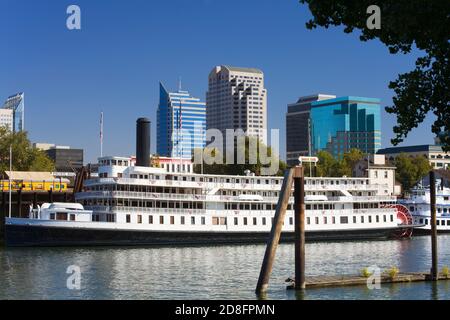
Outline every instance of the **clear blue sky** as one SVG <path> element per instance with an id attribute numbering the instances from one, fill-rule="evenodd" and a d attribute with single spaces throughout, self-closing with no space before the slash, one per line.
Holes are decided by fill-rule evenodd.
<path id="1" fill-rule="evenodd" d="M 297 0 L 164 0 L 0 0 L 0 101 L 15 92 L 25 91 L 26 114 L 25 125 L 33 142 L 47 142 L 84 148 L 86 161 L 94 161 L 99 154 L 99 113 L 104 110 L 104 154 L 119 155 L 135 154 L 135 120 L 143 115 L 152 119 L 152 152 L 156 146 L 156 111 L 158 103 L 158 82 L 162 80 L 169 89 L 177 89 L 178 77 L 182 77 L 183 89 L 188 90 L 195 96 L 205 99 L 208 75 L 213 66 L 224 64 L 245 67 L 256 67 L 263 70 L 268 91 L 268 124 L 270 128 L 280 128 L 281 156 L 285 158 L 285 114 L 288 103 L 295 102 L 299 96 L 320 93 L 361 96 L 380 98 L 383 106 L 391 104 L 393 92 L 387 88 L 388 82 L 395 79 L 397 74 L 412 69 L 419 52 L 408 55 L 391 55 L 379 41 L 360 42 L 357 34 L 344 34 L 341 28 L 306 30 L 305 23 L 310 16 L 308 8 L 299 4 Z M 430 118 L 412 133 L 402 145 L 433 143 Z M 82 31 L 69 31 L 66 27 L 66 8 L 71 4 L 80 5 L 82 15 Z M 396 118 L 382 111 L 382 146 L 388 148 Z"/>

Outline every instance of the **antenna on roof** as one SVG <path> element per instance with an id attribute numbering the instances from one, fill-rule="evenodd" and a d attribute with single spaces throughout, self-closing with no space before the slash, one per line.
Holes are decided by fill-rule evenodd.
<path id="1" fill-rule="evenodd" d="M 178 87 L 178 91 L 181 91 L 182 89 L 181 80 L 181 76 L 179 76 Z"/>

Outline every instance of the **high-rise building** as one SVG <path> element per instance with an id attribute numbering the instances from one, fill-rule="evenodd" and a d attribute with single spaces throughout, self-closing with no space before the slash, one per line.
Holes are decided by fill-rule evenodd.
<path id="1" fill-rule="evenodd" d="M 241 129 L 249 136 L 256 136 L 266 144 L 267 138 L 266 134 L 267 126 L 267 91 L 264 87 L 264 75 L 261 70 L 253 68 L 245 68 L 225 66 L 217 66 L 209 73 L 208 91 L 206 96 L 207 114 L 207 129 L 219 129 L 223 135 L 224 142 L 226 142 L 226 129 Z"/>
<path id="2" fill-rule="evenodd" d="M 380 112 L 380 99 L 348 96 L 317 101 L 311 103 L 311 114 L 310 116 L 311 122 L 312 149 L 315 153 L 321 150 L 325 150 L 337 157 L 353 148 L 359 149 L 365 153 L 374 154 L 380 149 L 381 145 Z"/>
<path id="3" fill-rule="evenodd" d="M 13 127 L 13 110 L 7 109 L 0 109 L 0 127 L 5 127 L 9 129 L 7 130 L 11 130 Z"/>
<path id="4" fill-rule="evenodd" d="M 192 158 L 194 148 L 205 148 L 206 115 L 206 104 L 199 99 L 190 95 L 188 91 L 179 90 L 176 92 L 169 92 L 160 82 L 160 99 L 157 114 L 157 153 L 161 156 L 179 158 Z"/>
<path id="5" fill-rule="evenodd" d="M 54 161 L 56 170 L 58 172 L 72 172 L 79 169 L 83 166 L 84 158 L 83 160 L 84 149 L 73 149 L 68 146 L 58 146 L 54 144 L 44 143 L 34 143 L 33 146 L 35 148 L 44 151 L 48 156 L 48 157 Z"/>
<path id="6" fill-rule="evenodd" d="M 13 114 L 13 123 L 12 128 L 14 132 L 17 132 L 24 131 L 24 116 L 25 112 L 24 97 L 24 93 L 22 92 L 8 97 L 3 106 L 2 109 L 12 110 Z"/>
<path id="7" fill-rule="evenodd" d="M 311 103 L 317 101 L 336 98 L 334 95 L 316 94 L 316 95 L 303 96 L 298 99 L 296 103 L 290 104 L 288 106 L 288 110 L 286 114 L 286 158 L 287 164 L 293 166 L 298 164 L 298 158 L 301 156 L 307 156 L 312 155 L 310 119 Z"/>

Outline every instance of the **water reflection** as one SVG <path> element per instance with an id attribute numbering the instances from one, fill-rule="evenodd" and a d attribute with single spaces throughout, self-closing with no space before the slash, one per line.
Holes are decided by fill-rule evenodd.
<path id="1" fill-rule="evenodd" d="M 256 299 L 254 292 L 265 249 L 264 244 L 243 246 L 225 246 L 170 248 L 48 248 L 0 249 L 0 299 L 10 298 L 21 299 L 215 299 Z M 362 268 L 375 265 L 384 270 L 395 265 L 403 271 L 428 271 L 430 266 L 430 243 L 428 237 L 419 237 L 405 241 L 373 241 L 326 243 L 310 243 L 306 244 L 307 264 L 307 275 L 348 274 L 358 274 Z M 448 282 L 383 285 L 380 290 L 370 290 L 365 286 L 342 288 L 309 289 L 303 292 L 286 289 L 285 279 L 294 275 L 294 245 L 284 243 L 278 249 L 268 293 L 260 299 L 450 299 L 450 287 Z M 81 266 L 81 290 L 70 290 L 66 288 L 67 268 L 71 265 Z M 450 265 L 450 248 L 445 246 L 450 236 L 440 236 L 438 241 L 440 266 Z"/>

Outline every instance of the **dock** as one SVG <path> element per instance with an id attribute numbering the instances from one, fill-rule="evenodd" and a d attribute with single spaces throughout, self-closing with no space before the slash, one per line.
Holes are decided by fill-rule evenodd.
<path id="1" fill-rule="evenodd" d="M 292 188 L 294 186 L 295 251 L 295 278 L 285 280 L 289 283 L 287 290 L 304 290 L 308 288 L 336 287 L 365 285 L 370 287 L 388 283 L 402 283 L 426 281 L 433 282 L 440 280 L 450 280 L 449 269 L 438 272 L 438 263 L 436 209 L 436 187 L 435 174 L 433 170 L 429 171 L 430 181 L 431 243 L 431 268 L 429 272 L 412 272 L 408 273 L 402 272 L 396 268 L 372 275 L 366 270 L 362 270 L 360 275 L 340 275 L 305 277 L 305 205 L 304 168 L 300 165 L 286 170 L 278 200 L 270 236 L 268 241 L 255 292 L 258 296 L 262 296 L 267 290 L 276 252 L 287 207 Z"/>
<path id="2" fill-rule="evenodd" d="M 331 276 L 326 275 L 322 276 L 314 276 L 306 277 L 306 288 L 310 289 L 313 288 L 337 287 L 350 286 L 365 286 L 368 282 L 368 278 L 360 275 L 335 275 Z M 430 281 L 430 272 L 403 272 L 398 274 L 393 278 L 386 274 L 381 274 L 380 280 L 380 284 L 385 284 L 419 282 Z M 450 277 L 439 273 L 437 280 L 450 280 Z M 294 290 L 295 288 L 294 281 L 287 280 L 286 282 L 292 282 L 287 287 L 288 290 Z"/>

